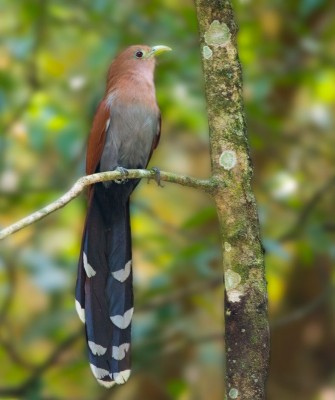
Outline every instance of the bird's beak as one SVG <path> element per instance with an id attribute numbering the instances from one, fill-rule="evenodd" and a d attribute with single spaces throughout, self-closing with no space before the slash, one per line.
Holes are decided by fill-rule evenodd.
<path id="1" fill-rule="evenodd" d="M 172 49 L 170 47 L 162 45 L 159 45 L 152 47 L 150 53 L 149 51 L 148 57 L 154 57 L 163 53 L 164 52 L 171 51 Z"/>

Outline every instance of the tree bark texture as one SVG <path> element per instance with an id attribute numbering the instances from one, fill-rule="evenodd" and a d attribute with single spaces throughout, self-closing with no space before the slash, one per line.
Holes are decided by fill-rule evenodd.
<path id="1" fill-rule="evenodd" d="M 265 399 L 265 385 L 267 376 L 269 359 L 269 329 L 267 315 L 267 292 L 265 276 L 263 248 L 261 244 L 257 208 L 251 186 L 252 168 L 249 153 L 242 93 L 242 77 L 236 42 L 237 27 L 234 18 L 230 0 L 196 0 L 207 103 L 209 126 L 212 169 L 213 177 L 220 183 L 214 195 L 221 228 L 225 290 L 225 334 L 226 356 L 225 364 L 226 392 L 226 399 Z"/>

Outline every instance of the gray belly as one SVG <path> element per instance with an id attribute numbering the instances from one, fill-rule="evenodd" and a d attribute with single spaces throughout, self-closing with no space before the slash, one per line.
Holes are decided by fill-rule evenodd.
<path id="1" fill-rule="evenodd" d="M 147 109 L 141 105 L 129 107 L 123 107 L 114 105 L 111 110 L 109 127 L 106 133 L 106 139 L 104 148 L 100 163 L 100 171 L 114 170 L 116 166 L 121 166 L 125 168 L 145 168 L 148 162 L 154 138 L 158 132 L 158 113 Z"/>

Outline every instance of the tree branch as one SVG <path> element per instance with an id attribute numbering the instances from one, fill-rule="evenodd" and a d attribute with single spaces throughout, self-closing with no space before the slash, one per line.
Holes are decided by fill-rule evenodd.
<path id="1" fill-rule="evenodd" d="M 282 243 L 294 239 L 298 235 L 304 226 L 310 215 L 318 204 L 329 191 L 335 184 L 335 174 L 321 186 L 306 203 L 298 217 L 293 226 L 290 230 L 277 239 Z"/>
<path id="2" fill-rule="evenodd" d="M 41 209 L 0 231 L 0 240 L 1 240 L 26 227 L 38 221 L 57 210 L 63 207 L 81 194 L 86 187 L 96 183 L 117 180 L 123 178 L 124 176 L 120 171 L 109 171 L 94 174 L 82 177 L 74 184 L 70 190 L 63 195 L 57 200 Z M 160 180 L 198 189 L 210 193 L 214 192 L 217 186 L 217 180 L 213 178 L 207 180 L 203 180 L 169 172 L 160 171 Z M 140 179 L 145 178 L 150 179 L 154 179 L 156 175 L 156 172 L 152 170 L 136 170 L 132 169 L 128 171 L 127 179 Z"/>
<path id="3" fill-rule="evenodd" d="M 45 361 L 34 369 L 30 377 L 27 378 L 23 383 L 18 386 L 14 387 L 0 387 L 0 396 L 12 397 L 13 396 L 17 397 L 21 397 L 25 396 L 40 377 L 50 368 L 54 366 L 55 362 L 63 352 L 69 349 L 82 335 L 82 329 L 78 329 L 77 331 L 72 334 L 59 345 L 50 355 Z"/>
<path id="4" fill-rule="evenodd" d="M 226 399 L 261 400 L 266 399 L 265 386 L 269 363 L 269 328 L 267 316 L 267 294 L 263 253 L 261 244 L 256 202 L 251 188 L 252 168 L 249 152 L 244 109 L 243 108 L 242 76 L 237 47 L 237 29 L 232 10 L 231 0 L 195 0 L 198 18 L 207 104 L 212 164 L 212 173 L 219 178 L 219 182 L 225 182 L 226 187 L 220 187 L 214 194 L 221 230 L 221 237 L 223 253 L 223 266 L 225 281 L 225 341 L 227 350 L 225 359 Z"/>
<path id="5" fill-rule="evenodd" d="M 333 292 L 334 288 L 332 284 L 328 284 L 322 292 L 310 302 L 284 316 L 278 318 L 272 321 L 270 325 L 272 330 L 276 329 L 302 319 L 309 315 L 319 308 L 329 297 Z"/>

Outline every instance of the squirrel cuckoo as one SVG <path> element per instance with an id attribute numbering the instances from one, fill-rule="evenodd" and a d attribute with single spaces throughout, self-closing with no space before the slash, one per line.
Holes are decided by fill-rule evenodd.
<path id="1" fill-rule="evenodd" d="M 115 384 L 123 384 L 128 380 L 131 370 L 131 323 L 133 311 L 132 266 L 131 237 L 129 210 L 129 197 L 140 180 L 123 180 L 116 182 L 97 183 L 89 189 L 88 209 L 83 233 L 76 287 L 76 309 L 80 318 L 85 325 L 90 365 L 94 376 L 104 387 L 111 387 Z M 88 141 L 86 164 L 86 174 L 98 172 L 120 169 L 126 178 L 126 168 L 146 168 L 152 153 L 159 143 L 161 119 L 156 99 L 154 81 L 155 56 L 171 49 L 166 46 L 153 46 L 136 45 L 128 48 L 118 55 L 109 68 L 105 94 L 97 109 Z"/>

